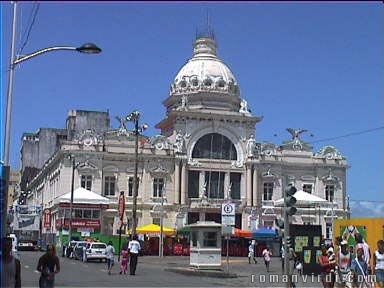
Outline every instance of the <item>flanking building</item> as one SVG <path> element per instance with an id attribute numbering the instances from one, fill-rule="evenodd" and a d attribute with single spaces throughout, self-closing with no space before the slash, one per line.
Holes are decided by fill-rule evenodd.
<path id="1" fill-rule="evenodd" d="M 201 220 L 221 222 L 221 204 L 230 201 L 236 204 L 236 228 L 249 229 L 265 226 L 274 228 L 274 220 L 281 217 L 282 208 L 274 203 L 282 197 L 283 187 L 288 180 L 299 189 L 318 197 L 323 201 L 301 202 L 298 213 L 293 218 L 294 223 L 322 224 L 324 237 L 331 238 L 332 218 L 347 218 L 346 179 L 347 161 L 334 146 L 325 146 L 317 152 L 299 136 L 306 130 L 296 129 L 287 129 L 290 135 L 289 139 L 281 144 L 268 143 L 258 139 L 256 126 L 263 118 L 252 114 L 247 103 L 240 95 L 240 87 L 232 71 L 217 55 L 216 42 L 212 34 L 195 38 L 193 46 L 193 55 L 177 73 L 170 86 L 169 97 L 163 101 L 165 116 L 156 126 L 161 132 L 150 137 L 140 136 L 138 153 L 139 181 L 137 204 L 138 225 L 160 222 L 161 210 L 160 203 L 163 196 L 163 208 L 165 212 L 164 225 L 176 228 Z M 65 129 L 40 130 L 36 133 L 28 133 L 23 138 L 21 152 L 24 172 L 39 170 L 24 185 L 28 195 L 28 204 L 42 204 L 44 209 L 55 209 L 55 199 L 71 191 L 71 184 L 74 179 L 74 189 L 82 187 L 109 199 L 108 209 L 99 210 L 100 236 L 117 234 L 118 198 L 120 191 L 125 191 L 126 201 L 127 231 L 132 223 L 132 203 L 135 155 L 134 135 L 127 129 L 124 117 L 117 117 L 120 125 L 117 129 L 111 129 L 109 112 L 73 110 L 68 113 Z M 51 210 L 50 227 L 44 227 L 43 233 L 57 233 L 62 226 L 56 226 L 66 214 Z M 88 218 L 93 212 L 79 210 L 75 216 L 76 220 Z M 82 231 L 86 231 L 88 227 L 82 227 Z"/>

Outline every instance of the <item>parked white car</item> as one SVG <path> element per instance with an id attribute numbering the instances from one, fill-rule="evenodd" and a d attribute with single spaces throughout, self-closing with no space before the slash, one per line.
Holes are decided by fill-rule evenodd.
<path id="1" fill-rule="evenodd" d="M 106 261 L 106 250 L 107 246 L 105 243 L 97 242 L 92 242 L 94 243 L 90 243 L 86 250 L 86 259 L 87 261 L 95 259 L 98 259 L 100 262 L 104 260 Z"/>

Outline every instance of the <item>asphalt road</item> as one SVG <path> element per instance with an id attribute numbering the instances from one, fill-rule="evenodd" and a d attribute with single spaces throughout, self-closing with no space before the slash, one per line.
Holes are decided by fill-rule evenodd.
<path id="1" fill-rule="evenodd" d="M 281 274 L 281 263 L 279 258 L 272 258 L 270 272 L 267 273 L 262 259 L 258 259 L 258 264 L 248 264 L 248 258 L 231 257 L 229 265 L 230 272 L 238 274 L 238 278 L 219 278 L 184 275 L 163 270 L 166 268 L 173 267 L 187 267 L 189 262 L 189 257 L 173 256 L 167 256 L 162 259 L 154 256 L 145 256 L 139 258 L 138 268 L 135 276 L 125 275 L 119 275 L 119 266 L 115 265 L 111 275 L 107 274 L 106 263 L 92 262 L 84 263 L 80 261 L 59 257 L 61 266 L 61 272 L 56 275 L 55 286 L 58 287 L 286 287 L 285 280 Z M 22 268 L 22 287 L 38 287 L 38 281 L 40 274 L 36 271 L 36 267 L 39 257 L 44 253 L 40 252 L 20 252 L 20 257 Z M 321 287 L 317 280 L 304 283 L 300 277 L 296 287 Z M 223 269 L 226 269 L 226 260 L 223 256 Z"/>

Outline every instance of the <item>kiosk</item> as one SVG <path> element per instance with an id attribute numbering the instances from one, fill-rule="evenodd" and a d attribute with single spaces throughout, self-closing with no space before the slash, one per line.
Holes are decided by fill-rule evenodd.
<path id="1" fill-rule="evenodd" d="M 199 221 L 188 226 L 191 234 L 190 241 L 190 264 L 191 266 L 204 269 L 205 268 L 221 268 L 221 229 L 222 225 L 218 223 L 211 221 Z"/>

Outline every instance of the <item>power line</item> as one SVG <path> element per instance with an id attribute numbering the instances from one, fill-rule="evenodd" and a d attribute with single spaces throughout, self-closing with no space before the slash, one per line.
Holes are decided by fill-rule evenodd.
<path id="1" fill-rule="evenodd" d="M 18 54 L 21 54 L 29 39 L 30 35 L 31 32 L 35 22 L 36 18 L 40 5 L 40 3 L 36 3 L 36 1 L 33 7 L 30 15 L 30 20 L 33 12 L 33 17 L 31 22 L 30 23 L 27 34 L 26 38 L 24 42 L 21 46 L 19 50 Z M 24 32 L 24 36 L 25 34 L 27 30 L 25 30 Z"/>
<path id="2" fill-rule="evenodd" d="M 352 136 L 359 135 L 363 134 L 368 133 L 379 130 L 384 129 L 384 126 L 380 126 L 382 127 L 371 128 L 373 129 L 364 130 L 356 132 L 349 133 L 344 135 L 327 138 L 322 139 L 314 141 L 308 142 L 312 144 L 316 143 L 321 142 L 322 142 L 344 138 Z"/>

